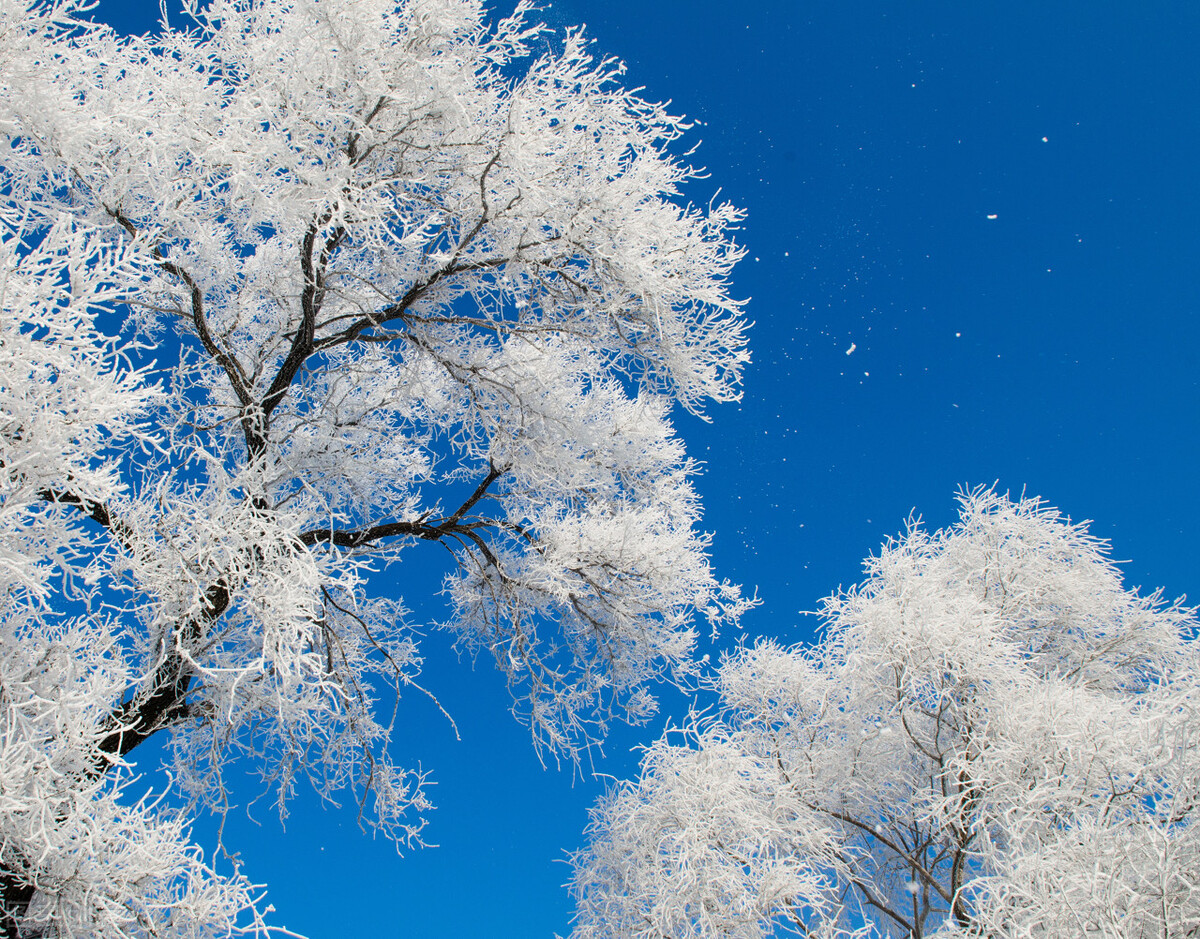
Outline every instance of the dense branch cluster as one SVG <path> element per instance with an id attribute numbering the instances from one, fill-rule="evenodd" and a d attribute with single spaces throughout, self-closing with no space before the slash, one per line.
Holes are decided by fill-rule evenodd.
<path id="1" fill-rule="evenodd" d="M 697 173 L 670 152 L 687 124 L 620 86 L 618 64 L 593 59 L 580 32 L 552 37 L 524 3 L 491 27 L 476 0 L 218 0 L 189 6 L 186 26 L 128 39 L 82 18 L 78 3 L 0 1 L 0 582 L 0 936 L 214 936 L 263 929 L 254 889 L 236 873 L 218 876 L 189 843 L 183 818 L 152 799 L 128 799 L 130 751 L 165 730 L 180 793 L 218 809 L 225 799 L 223 768 L 236 756 L 256 758 L 283 805 L 305 775 L 321 793 L 355 792 L 367 819 L 402 843 L 420 840 L 423 780 L 388 757 L 391 707 L 377 697 L 416 687 L 422 658 L 400 595 L 370 585 L 403 583 L 404 551 L 434 542 L 449 553 L 447 629 L 464 650 L 495 658 L 538 745 L 569 754 L 598 736 L 613 715 L 638 720 L 653 712 L 650 682 L 690 676 L 697 625 L 734 622 L 748 604 L 710 572 L 689 461 L 670 423 L 670 409 L 734 399 L 746 357 L 740 303 L 727 293 L 740 213 L 729 205 L 688 206 L 680 188 Z"/>
<path id="2" fill-rule="evenodd" d="M 590 846 L 575 857 L 576 937 L 760 937 L 773 934 L 830 937 L 1184 937 L 1200 931 L 1200 709 L 1195 616 L 1190 610 L 1125 590 L 1103 544 L 1034 499 L 1011 502 L 988 489 L 962 495 L 960 523 L 932 534 L 916 523 L 867 562 L 865 582 L 824 601 L 824 636 L 816 646 L 786 647 L 764 640 L 729 657 L 719 669 L 720 715 L 695 716 L 677 739 L 663 738 L 646 752 L 640 779 L 614 789 L 593 811 Z"/>

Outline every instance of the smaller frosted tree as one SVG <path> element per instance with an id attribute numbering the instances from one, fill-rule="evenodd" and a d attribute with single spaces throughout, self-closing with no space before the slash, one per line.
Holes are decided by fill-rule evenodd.
<path id="1" fill-rule="evenodd" d="M 647 751 L 639 780 L 616 787 L 593 809 L 589 846 L 573 858 L 578 914 L 574 937 L 951 936 L 1187 936 L 1200 929 L 1200 842 L 1194 811 L 1200 797 L 1200 725 L 1194 611 L 1125 589 L 1103 543 L 1033 498 L 1017 502 L 983 488 L 960 496 L 961 519 L 948 529 L 929 534 L 917 521 L 865 563 L 866 581 L 823 601 L 824 636 L 817 645 L 786 648 L 766 640 L 725 660 L 714 682 L 723 702 L 718 717 L 692 716 L 678 743 L 664 737 Z"/>

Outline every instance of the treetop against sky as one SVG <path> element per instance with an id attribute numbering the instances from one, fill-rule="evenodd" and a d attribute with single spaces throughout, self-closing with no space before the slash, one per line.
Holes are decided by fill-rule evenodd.
<path id="1" fill-rule="evenodd" d="M 712 698 L 699 681 L 740 638 L 808 639 L 817 620 L 796 615 L 834 585 L 859 579 L 859 559 L 917 505 L 948 525 L 948 492 L 978 480 L 1043 493 L 1113 539 L 1129 581 L 1187 589 L 1195 572 L 1194 377 L 1197 188 L 1186 158 L 1197 139 L 1194 11 L 1167 2 L 1133 10 L 855 6 L 561 3 L 542 11 L 439 0 L 389 3 L 212 3 L 195 19 L 172 7 L 160 32 L 151 7 L 102 3 L 73 23 L 71 5 L 0 4 L 3 192 L 3 618 L 4 798 L 11 798 L 0 839 L 5 935 L 48 927 L 113 935 L 206 935 L 285 924 L 310 935 L 566 932 L 568 856 L 606 779 L 638 773 L 636 746 Z M 581 780 L 541 768 L 583 752 Z M 240 868 L 217 851 L 213 807 Z M 340 903 L 311 888 L 313 871 L 334 885 Z"/>

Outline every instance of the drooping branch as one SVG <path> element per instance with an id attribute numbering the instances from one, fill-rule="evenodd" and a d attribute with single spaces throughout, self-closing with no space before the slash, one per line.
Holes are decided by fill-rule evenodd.
<path id="1" fill-rule="evenodd" d="M 186 712 L 185 699 L 194 678 L 188 667 L 182 647 L 199 636 L 205 625 L 218 619 L 229 607 L 232 595 L 223 581 L 218 581 L 205 592 L 205 607 L 200 617 L 189 622 L 178 631 L 174 646 L 155 670 L 145 689 L 115 708 L 101 726 L 101 736 L 83 777 L 93 779 L 106 773 L 117 758 L 123 757 L 155 733 Z M 0 939 L 32 939 L 43 936 L 45 932 L 22 929 L 22 922 L 37 891 L 29 876 L 23 875 L 20 857 L 8 856 L 0 865 Z M 73 506 L 121 538 L 123 527 L 103 503 L 71 493 L 46 489 L 38 494 L 43 500 Z"/>

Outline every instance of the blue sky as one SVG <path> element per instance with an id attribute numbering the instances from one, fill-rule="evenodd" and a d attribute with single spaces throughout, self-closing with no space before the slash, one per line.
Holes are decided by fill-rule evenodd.
<path id="1" fill-rule="evenodd" d="M 1001 488 L 1039 494 L 1114 543 L 1130 583 L 1200 598 L 1200 491 L 1196 485 L 1200 178 L 1197 174 L 1200 8 L 1189 2 L 948 3 L 662 0 L 559 0 L 546 13 L 555 26 L 586 22 L 599 50 L 628 63 L 628 82 L 703 123 L 692 134 L 711 176 L 689 194 L 705 202 L 715 188 L 750 211 L 743 239 L 750 253 L 734 280 L 756 323 L 743 403 L 712 409 L 712 424 L 678 418 L 692 453 L 707 462 L 700 486 L 718 574 L 758 589 L 764 604 L 743 623 L 748 634 L 806 640 L 815 620 L 798 615 L 839 585 L 857 581 L 860 562 L 916 508 L 933 527 L 952 520 L 956 487 L 998 481 Z M 461 742 L 431 707 L 415 705 L 395 744 L 398 755 L 433 772 L 437 805 L 427 834 L 442 846 L 405 855 L 358 832 L 352 812 L 324 811 L 302 794 L 285 834 L 264 807 L 261 828 L 235 815 L 225 835 L 279 910 L 277 921 L 316 939 L 327 937 L 547 937 L 570 929 L 564 852 L 580 844 L 587 808 L 605 781 L 540 766 L 493 671 L 458 663 L 436 634 L 427 638 L 428 680 L 457 720 Z M 629 775 L 657 727 L 615 733 L 597 772 Z M 99 18 L 153 16 L 156 5 L 101 0 Z M 667 712 L 679 715 L 689 700 L 673 694 Z"/>

